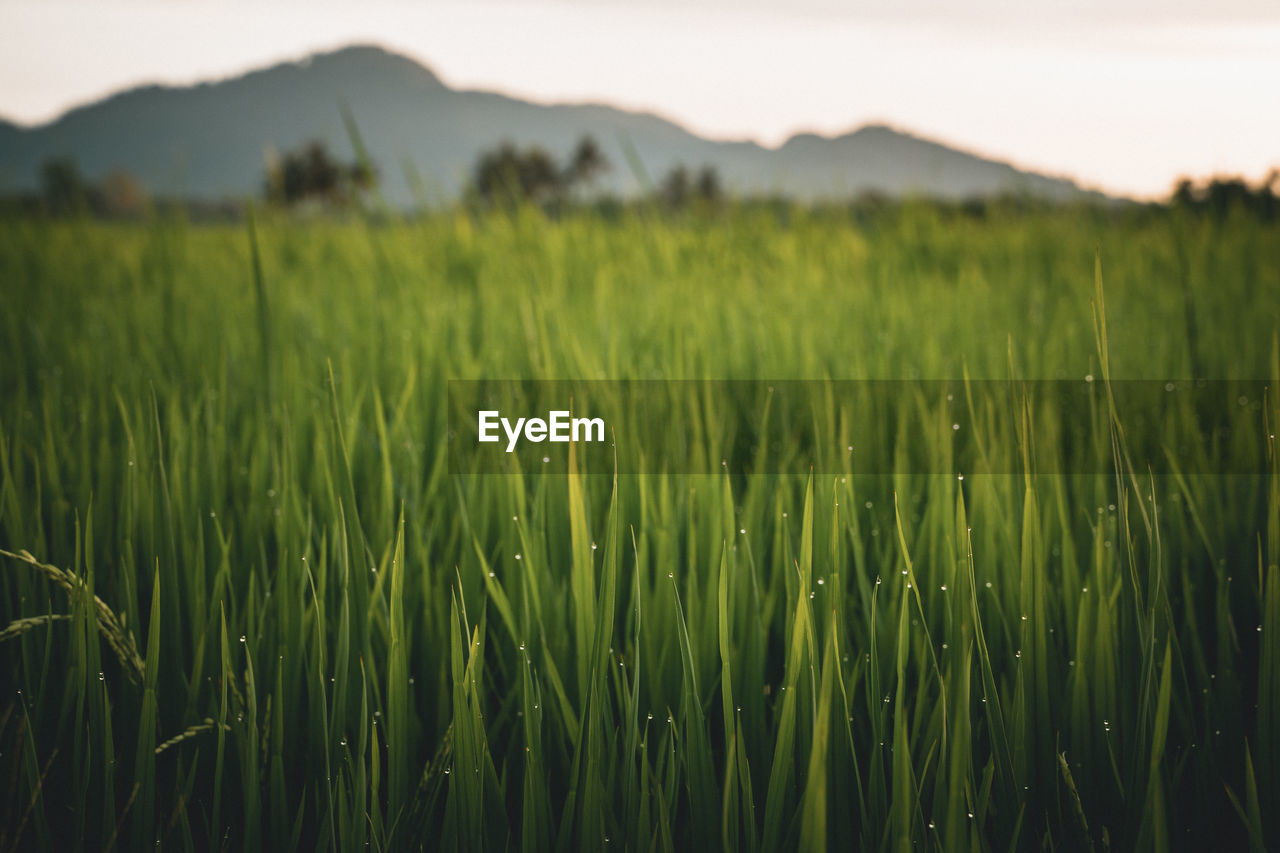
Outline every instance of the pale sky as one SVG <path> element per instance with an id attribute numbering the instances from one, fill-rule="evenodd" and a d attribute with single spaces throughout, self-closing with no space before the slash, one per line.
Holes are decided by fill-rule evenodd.
<path id="1" fill-rule="evenodd" d="M 1234 172 L 1255 180 L 1280 163 L 1280 1 L 1222 0 L 1218 2 L 974 0 L 962 4 L 925 0 L 865 0 L 853 4 L 813 0 L 712 0 L 700 3 L 647 0 L 408 2 L 141 0 L 85 3 L 60 0 L 0 0 L 0 116 L 26 124 L 49 121 L 70 106 L 143 82 L 191 83 L 354 42 L 375 42 L 423 61 L 453 87 L 491 89 L 542 102 L 597 101 L 660 113 L 703 135 L 776 145 L 798 130 L 837 134 L 876 120 L 1034 169 L 1072 176 L 1087 185 L 1138 196 L 1164 196 L 1178 175 Z"/>

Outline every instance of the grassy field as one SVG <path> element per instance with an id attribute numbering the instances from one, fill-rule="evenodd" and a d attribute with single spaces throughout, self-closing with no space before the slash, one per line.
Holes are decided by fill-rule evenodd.
<path id="1" fill-rule="evenodd" d="M 970 218 L 909 204 L 858 223 L 841 214 L 742 208 L 686 218 L 447 214 L 391 225 L 260 219 L 255 226 L 4 222 L 0 241 L 0 849 L 929 850 L 1260 850 L 1280 842 L 1280 482 L 1273 441 L 1251 475 L 1147 475 L 1106 407 L 1106 378 L 1276 378 L 1280 298 L 1280 228 L 1239 217 L 1220 222 L 1079 210 Z M 1092 475 L 950 476 L 939 440 L 900 443 L 901 476 L 601 474 L 576 469 L 482 477 L 451 474 L 446 452 L 448 379 L 892 379 L 1097 379 L 1098 425 L 1083 449 L 1108 461 Z M 1059 413 L 1038 410 L 1032 425 L 976 416 L 967 424 L 1013 467 Z M 695 450 L 713 459 L 722 451 L 708 430 Z M 949 428 L 921 414 L 923 435 Z"/>

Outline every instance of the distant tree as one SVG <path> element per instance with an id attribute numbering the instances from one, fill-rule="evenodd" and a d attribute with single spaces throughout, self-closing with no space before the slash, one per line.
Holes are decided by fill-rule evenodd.
<path id="1" fill-rule="evenodd" d="M 1189 209 L 1195 206 L 1196 198 L 1195 188 L 1193 182 L 1188 178 L 1182 178 L 1176 184 L 1170 200 L 1173 206 Z"/>
<path id="2" fill-rule="evenodd" d="M 686 207 L 692 194 L 691 189 L 691 182 L 688 170 L 684 165 L 677 165 L 671 169 L 663 179 L 658 190 L 661 201 L 669 208 L 676 210 Z"/>
<path id="3" fill-rule="evenodd" d="M 266 188 L 268 199 L 290 206 L 312 201 L 332 206 L 344 206 L 354 201 L 359 194 L 371 188 L 376 182 L 376 172 L 363 162 L 344 164 L 333 156 L 323 142 L 313 141 L 297 149 L 288 152 L 268 169 Z"/>
<path id="4" fill-rule="evenodd" d="M 610 167 L 595 141 L 589 136 L 583 136 L 564 168 L 557 168 L 553 158 L 544 148 L 533 146 L 521 149 L 507 141 L 493 149 L 482 153 L 476 161 L 468 193 L 485 204 L 530 202 L 545 207 L 562 204 L 576 187 L 592 183 L 599 174 Z"/>
<path id="5" fill-rule="evenodd" d="M 517 176 L 518 184 L 524 197 L 537 202 L 546 203 L 559 199 L 564 187 L 561 174 L 551 156 L 541 148 L 530 148 L 517 164 Z"/>
<path id="6" fill-rule="evenodd" d="M 713 203 L 719 201 L 723 194 L 719 174 L 713 166 L 707 165 L 700 170 L 696 183 L 696 197 L 707 203 Z"/>
<path id="7" fill-rule="evenodd" d="M 571 185 L 591 185 L 600 173 L 608 170 L 609 165 L 597 143 L 591 135 L 584 135 L 580 140 L 572 156 L 569 167 L 566 171 L 566 180 Z"/>
<path id="8" fill-rule="evenodd" d="M 526 200 L 541 204 L 550 201 L 559 195 L 562 185 L 560 176 L 550 155 L 544 150 L 536 146 L 521 150 L 507 141 L 496 149 L 483 153 L 477 162 L 473 177 L 473 189 L 486 202 L 504 201 L 513 203 Z"/>
<path id="9" fill-rule="evenodd" d="M 681 164 L 673 167 L 662 180 L 658 189 L 659 200 L 669 209 L 680 210 L 695 204 L 706 206 L 719 202 L 723 197 L 723 190 L 718 172 L 713 166 L 705 165 L 693 176 L 687 167 Z"/>
<path id="10" fill-rule="evenodd" d="M 87 210 L 88 187 L 75 160 L 69 157 L 59 157 L 46 160 L 41 167 L 41 191 L 45 206 L 49 213 L 55 216 L 64 216 Z"/>
<path id="11" fill-rule="evenodd" d="M 1276 197 L 1280 189 L 1280 170 L 1273 169 L 1255 186 L 1239 176 L 1216 176 L 1199 184 L 1187 178 L 1179 179 L 1169 199 L 1170 206 L 1217 220 L 1224 220 L 1235 210 L 1268 220 L 1274 219 L 1280 211 L 1280 200 Z"/>

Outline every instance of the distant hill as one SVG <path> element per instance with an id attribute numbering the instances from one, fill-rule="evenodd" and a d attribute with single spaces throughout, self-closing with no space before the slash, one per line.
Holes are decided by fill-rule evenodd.
<path id="1" fill-rule="evenodd" d="M 802 199 L 837 198 L 868 191 L 956 198 L 1018 192 L 1053 200 L 1100 196 L 1082 190 L 1069 180 L 1032 173 L 876 124 L 833 138 L 801 133 L 774 150 L 750 142 L 710 141 L 656 115 L 594 104 L 539 105 L 491 92 L 451 90 L 430 70 L 411 59 L 373 46 L 354 46 L 222 80 L 185 87 L 150 86 L 135 88 L 72 110 L 48 124 L 28 129 L 0 121 L 0 190 L 35 188 L 41 163 L 50 156 L 72 155 L 88 177 L 97 178 L 115 169 L 127 169 L 156 194 L 214 198 L 260 192 L 267 151 L 283 151 L 319 137 L 345 159 L 353 153 L 341 112 L 347 106 L 381 175 L 384 194 L 393 204 L 409 204 L 413 198 L 405 164 L 411 164 L 434 199 L 457 196 L 479 152 L 504 140 L 541 145 L 563 159 L 584 132 L 595 136 L 612 165 L 601 186 L 629 195 L 642 187 L 645 174 L 656 180 L 674 165 L 715 165 L 729 190 L 739 193 L 782 192 Z"/>

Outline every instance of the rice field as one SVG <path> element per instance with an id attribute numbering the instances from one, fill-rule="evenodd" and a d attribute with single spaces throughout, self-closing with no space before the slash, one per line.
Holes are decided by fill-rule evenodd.
<path id="1" fill-rule="evenodd" d="M 0 850 L 1153 850 L 1266 850 L 1280 840 L 1280 497 L 1273 395 L 1251 400 L 1262 431 L 1152 462 L 1127 410 L 1109 405 L 1111 380 L 1273 380 L 1280 375 L 1280 227 L 1237 215 L 1219 223 L 1158 210 L 991 211 L 981 218 L 911 202 L 865 218 L 833 210 L 733 206 L 712 214 L 665 217 L 640 207 L 613 216 L 442 212 L 406 221 L 294 221 L 268 213 L 241 225 L 4 221 L 0 239 Z M 1083 418 L 1048 404 L 1010 412 L 973 391 L 958 415 L 904 394 L 879 474 L 777 456 L 759 471 L 698 467 L 731 454 L 695 389 L 677 403 L 708 418 L 675 443 L 649 406 L 625 407 L 626 429 L 659 464 L 638 472 L 584 464 L 575 451 L 544 466 L 476 474 L 450 460 L 449 380 L 840 380 L 1086 380 L 1095 406 Z M 954 416 L 1003 473 L 956 477 L 948 450 Z M 858 411 L 832 399 L 813 403 L 812 422 L 836 446 L 859 425 Z M 1087 431 L 1070 442 L 1054 426 L 1071 414 Z"/>

